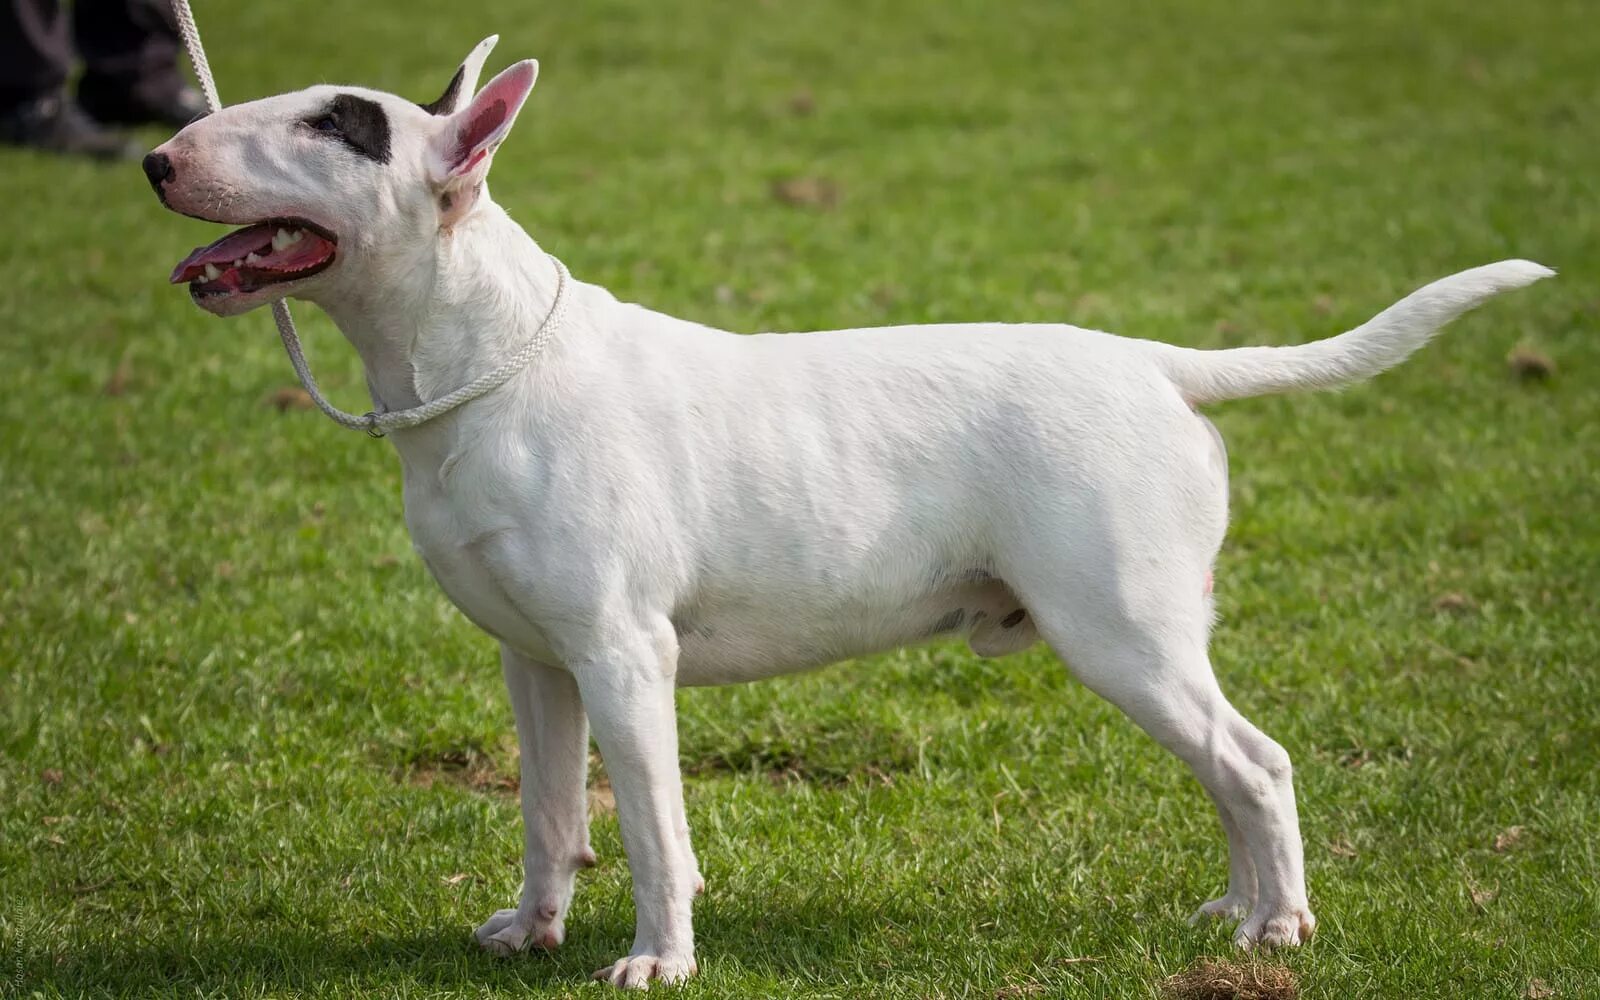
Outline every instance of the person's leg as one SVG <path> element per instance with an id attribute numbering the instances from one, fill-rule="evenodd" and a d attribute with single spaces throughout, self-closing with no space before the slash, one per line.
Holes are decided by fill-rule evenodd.
<path id="1" fill-rule="evenodd" d="M 200 95 L 185 82 L 178 65 L 180 42 L 173 11 L 165 0 L 78 0 L 74 5 L 73 32 L 87 69 L 77 91 L 81 106 L 101 122 L 121 124 L 161 123 L 178 129 L 205 112 Z"/>
<path id="2" fill-rule="evenodd" d="M 67 22 L 58 0 L 0 0 L 0 104 L 6 111 L 41 97 L 59 93 L 65 85 L 71 64 L 72 48 Z"/>
<path id="3" fill-rule="evenodd" d="M 0 143 L 109 159 L 136 156 L 138 151 L 130 142 L 90 120 L 64 93 L 73 53 L 67 20 L 58 0 L 0 0 Z"/>

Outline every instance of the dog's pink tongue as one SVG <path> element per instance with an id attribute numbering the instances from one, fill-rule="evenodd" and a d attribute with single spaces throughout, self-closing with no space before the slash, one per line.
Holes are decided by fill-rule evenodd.
<path id="1" fill-rule="evenodd" d="M 270 223 L 262 223 L 238 230 L 208 246 L 196 249 L 174 269 L 170 281 L 175 284 L 190 282 L 203 277 L 209 266 L 224 276 L 242 270 L 257 279 L 286 280 L 329 260 L 336 249 L 331 241 L 310 230 L 298 229 L 289 232 Z M 273 245 L 274 234 L 289 236 L 291 241 L 276 250 Z"/>
<path id="2" fill-rule="evenodd" d="M 270 245 L 273 230 L 270 224 L 262 223 L 238 230 L 207 246 L 197 248 L 175 268 L 169 280 L 174 284 L 187 283 L 202 275 L 206 264 L 211 264 L 219 269 L 230 265 L 235 261 Z"/>

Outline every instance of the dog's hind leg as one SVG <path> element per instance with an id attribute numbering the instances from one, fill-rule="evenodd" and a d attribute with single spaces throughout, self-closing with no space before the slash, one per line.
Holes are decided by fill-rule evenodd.
<path id="1" fill-rule="evenodd" d="M 516 722 L 520 751 L 521 800 L 524 828 L 524 885 L 518 908 L 500 910 L 474 932 L 483 948 L 507 955 L 535 945 L 549 950 L 558 947 L 565 937 L 564 920 L 573 896 L 575 871 L 596 863 L 588 835 L 586 786 L 588 742 L 587 724 L 575 679 L 564 670 L 531 660 L 502 646 L 502 666 Z"/>
<path id="2" fill-rule="evenodd" d="M 1248 843 L 1244 838 L 1242 830 L 1227 805 L 1207 788 L 1207 793 L 1216 808 L 1227 839 L 1229 854 L 1229 879 L 1226 894 L 1201 905 L 1190 918 L 1190 924 L 1197 924 L 1208 918 L 1240 920 L 1246 916 L 1254 906 L 1257 896 L 1257 878 Z"/>
<path id="3" fill-rule="evenodd" d="M 1220 692 L 1203 647 L 1188 641 L 1172 645 L 1173 634 L 1157 628 L 1130 629 L 1117 647 L 1058 646 L 1082 681 L 1123 709 L 1135 722 L 1187 764 L 1217 804 L 1233 852 L 1244 846 L 1247 857 L 1231 860 L 1230 896 L 1246 865 L 1253 869 L 1257 886 L 1252 908 L 1235 935 L 1239 945 L 1297 945 L 1310 935 L 1315 923 L 1308 906 L 1290 758 L 1285 750 L 1245 720 Z M 1218 911 L 1247 903 L 1236 897 L 1216 904 Z"/>
<path id="4" fill-rule="evenodd" d="M 1204 563 L 1172 569 L 1183 585 L 1167 587 L 1157 582 L 1164 572 L 1145 560 L 1136 574 L 1143 586 L 1130 588 L 1128 574 L 1110 573 L 1111 585 L 1094 588 L 1087 579 L 1072 580 L 1071 572 L 1055 577 L 1071 600 L 1045 598 L 1034 587 L 1018 587 L 1042 634 L 1083 683 L 1117 705 L 1156 740 L 1188 764 L 1217 806 L 1232 851 L 1229 894 L 1202 909 L 1211 914 L 1250 908 L 1235 937 L 1240 946 L 1298 944 L 1310 936 L 1314 925 L 1304 886 L 1303 857 L 1288 753 L 1240 715 L 1218 688 L 1205 648 L 1210 619 L 1201 584 Z"/>

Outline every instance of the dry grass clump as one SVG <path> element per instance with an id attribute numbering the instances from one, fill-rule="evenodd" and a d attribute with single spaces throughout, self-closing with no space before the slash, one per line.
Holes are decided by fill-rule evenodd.
<path id="1" fill-rule="evenodd" d="M 1298 980 L 1290 969 L 1255 960 L 1239 963 L 1211 958 L 1201 958 L 1188 968 L 1164 981 L 1162 985 L 1162 996 L 1168 1000 L 1295 1000 L 1298 996 Z"/>

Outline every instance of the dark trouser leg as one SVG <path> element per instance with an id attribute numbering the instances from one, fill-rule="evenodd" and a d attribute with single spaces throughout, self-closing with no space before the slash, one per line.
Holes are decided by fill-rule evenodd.
<path id="1" fill-rule="evenodd" d="M 0 111 L 8 110 L 22 103 L 62 89 L 67 78 L 72 57 L 72 46 L 66 19 L 58 0 L 0 0 Z"/>
<path id="2" fill-rule="evenodd" d="M 76 38 L 87 68 L 78 90 L 78 104 L 102 123 L 127 124 L 160 123 L 177 129 L 205 112 L 199 93 L 188 87 L 178 68 L 179 34 L 168 0 L 77 0 L 74 12 Z"/>
<path id="3" fill-rule="evenodd" d="M 73 59 L 73 42 L 60 0 L 0 0 L 0 144 L 26 147 L 56 153 L 91 156 L 102 159 L 122 159 L 136 155 L 136 147 L 88 118 L 63 92 Z"/>
<path id="4" fill-rule="evenodd" d="M 78 48 L 86 64 L 86 77 L 96 82 L 115 83 L 126 86 L 159 80 L 170 85 L 176 83 L 179 37 L 170 7 L 164 0 L 78 0 L 74 5 L 74 32 Z"/>

